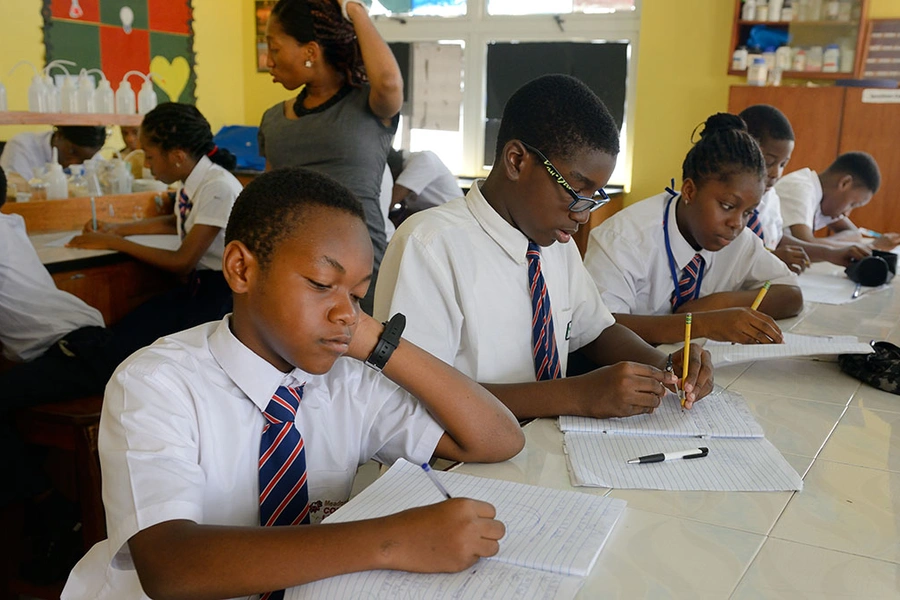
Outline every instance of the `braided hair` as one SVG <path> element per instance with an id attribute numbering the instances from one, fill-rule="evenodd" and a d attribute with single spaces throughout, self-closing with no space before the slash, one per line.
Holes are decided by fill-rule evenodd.
<path id="1" fill-rule="evenodd" d="M 756 174 L 762 182 L 766 176 L 766 166 L 762 152 L 757 142 L 749 133 L 743 119 L 728 113 L 717 113 L 706 120 L 699 139 L 686 155 L 683 164 L 682 180 L 691 179 L 698 187 L 708 180 L 725 181 L 733 175 L 740 173 Z"/>
<path id="2" fill-rule="evenodd" d="M 208 122 L 194 105 L 170 102 L 161 104 L 143 116 L 141 132 L 149 142 L 167 152 L 177 149 L 185 150 L 194 160 L 199 160 L 204 155 L 217 164 L 230 171 L 236 167 L 236 157 L 229 151 L 218 147 L 214 142 L 210 126 Z"/>
<path id="3" fill-rule="evenodd" d="M 270 14 L 270 18 L 275 18 L 285 33 L 301 44 L 305 44 L 315 40 L 322 49 L 326 61 L 346 78 L 347 82 L 357 88 L 368 81 L 358 42 L 352 24 L 343 17 L 338 0 L 278 0 Z"/>

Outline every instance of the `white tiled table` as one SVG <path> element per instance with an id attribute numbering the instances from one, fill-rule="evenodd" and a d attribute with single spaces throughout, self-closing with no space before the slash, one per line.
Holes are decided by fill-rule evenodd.
<path id="1" fill-rule="evenodd" d="M 626 499 L 629 504 L 580 594 L 579 598 L 867 598 L 900 598 L 900 397 L 876 390 L 842 373 L 835 362 L 794 359 L 731 366 L 716 370 L 717 382 L 742 393 L 771 441 L 804 478 L 804 490 L 798 493 L 672 492 L 571 487 L 562 450 L 563 438 L 554 420 L 537 420 L 526 426 L 526 448 L 510 461 L 492 465 L 467 464 L 457 467 L 457 472 Z M 803 314 L 781 324 L 784 329 L 803 334 L 849 334 L 900 342 L 900 291 L 889 288 L 843 306 L 808 305 Z"/>

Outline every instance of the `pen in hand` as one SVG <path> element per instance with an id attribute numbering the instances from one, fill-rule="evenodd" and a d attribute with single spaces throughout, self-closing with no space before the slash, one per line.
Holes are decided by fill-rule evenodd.
<path id="1" fill-rule="evenodd" d="M 751 306 L 751 310 L 757 310 L 762 302 L 771 285 L 771 281 L 766 281 L 762 287 L 759 291 L 754 301 Z"/>
<path id="2" fill-rule="evenodd" d="M 440 482 L 435 474 L 428 464 L 429 463 L 423 463 L 421 467 L 432 482 L 446 499 L 451 499 L 452 497 L 446 489 Z"/>
<path id="3" fill-rule="evenodd" d="M 667 460 L 701 458 L 707 456 L 709 451 L 708 447 L 700 447 L 695 449 L 680 451 L 647 455 L 632 459 L 627 460 L 627 464 L 639 464 L 668 461 Z"/>
<path id="4" fill-rule="evenodd" d="M 683 368 L 681 386 L 678 393 L 678 396 L 683 410 L 685 406 L 686 396 L 684 387 L 689 371 L 690 344 L 691 334 L 692 312 L 685 315 L 685 339 L 682 359 L 683 363 Z"/>

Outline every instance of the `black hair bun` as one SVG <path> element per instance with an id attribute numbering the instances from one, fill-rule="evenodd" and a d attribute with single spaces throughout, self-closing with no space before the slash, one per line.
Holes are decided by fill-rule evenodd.
<path id="1" fill-rule="evenodd" d="M 708 118 L 704 123 L 704 127 L 700 135 L 701 138 L 717 133 L 735 130 L 740 131 L 747 131 L 747 127 L 744 121 L 738 116 L 728 113 L 716 113 Z"/>

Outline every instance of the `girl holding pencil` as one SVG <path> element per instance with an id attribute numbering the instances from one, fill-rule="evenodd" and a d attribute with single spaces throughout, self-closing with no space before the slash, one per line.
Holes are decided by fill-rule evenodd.
<path id="1" fill-rule="evenodd" d="M 764 193 L 766 178 L 765 161 L 758 145 L 740 118 L 721 112 L 707 119 L 699 138 L 683 161 L 683 180 L 680 192 L 667 188 L 665 192 L 631 205 L 592 230 L 584 262 L 599 288 L 604 302 L 618 321 L 651 343 L 677 343 L 684 337 L 684 313 L 691 312 L 693 336 L 742 343 L 780 343 L 784 338 L 774 319 L 796 316 L 803 307 L 802 294 L 790 269 L 765 248 L 761 240 L 745 226 Z M 771 284 L 757 309 L 750 308 L 766 281 Z"/>

